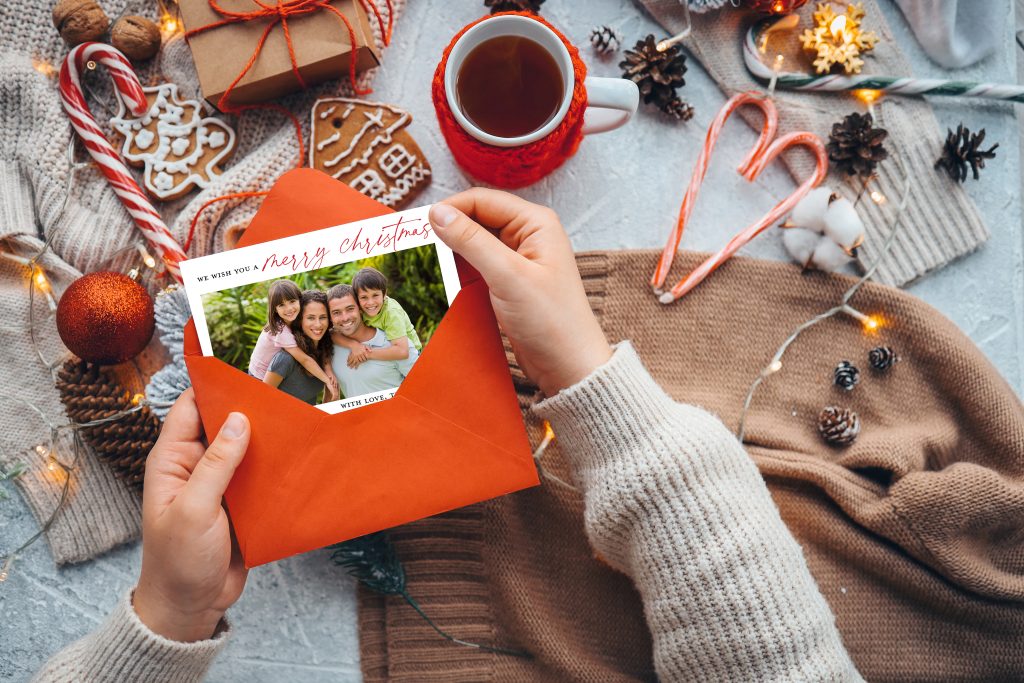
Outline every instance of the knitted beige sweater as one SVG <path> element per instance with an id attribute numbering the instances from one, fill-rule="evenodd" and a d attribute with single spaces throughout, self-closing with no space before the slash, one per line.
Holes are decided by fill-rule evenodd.
<path id="1" fill-rule="evenodd" d="M 618 346 L 612 359 L 581 382 L 536 406 L 537 413 L 551 422 L 585 496 L 587 536 L 606 562 L 631 577 L 641 595 L 654 646 L 655 667 L 661 680 L 784 681 L 831 681 L 860 679 L 843 646 L 830 611 L 807 568 L 799 546 L 787 530 L 755 465 L 722 422 L 702 409 L 674 402 L 650 377 L 628 341 Z M 200 681 L 215 654 L 226 644 L 227 626 L 211 640 L 188 644 L 172 642 L 153 634 L 137 619 L 126 595 L 101 628 L 54 656 L 33 679 L 40 683 L 70 683 L 74 681 Z"/>

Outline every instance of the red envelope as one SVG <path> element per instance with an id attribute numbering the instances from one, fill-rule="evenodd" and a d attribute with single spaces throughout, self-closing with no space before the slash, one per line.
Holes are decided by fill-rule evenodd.
<path id="1" fill-rule="evenodd" d="M 462 287 L 411 371 L 391 399 L 331 416 L 212 357 L 203 357 L 192 321 L 185 328 L 185 359 L 206 433 L 216 435 L 230 411 L 243 411 L 252 423 L 252 439 L 246 455 L 224 496 L 246 566 L 252 567 L 526 488 L 539 483 L 485 282 L 463 262 L 458 263 Z M 276 183 L 238 245 L 244 246 L 371 217 L 392 211 L 317 170 L 299 169 L 287 173 Z"/>

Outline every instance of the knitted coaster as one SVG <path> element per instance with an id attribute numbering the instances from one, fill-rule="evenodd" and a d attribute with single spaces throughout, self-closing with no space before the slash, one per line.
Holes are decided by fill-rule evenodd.
<path id="1" fill-rule="evenodd" d="M 583 82 L 586 76 L 586 68 L 574 46 L 552 25 L 538 16 L 523 12 L 501 12 L 480 19 L 469 24 L 457 33 L 445 50 L 435 73 L 432 84 L 432 97 L 442 133 L 457 163 L 465 170 L 479 180 L 502 188 L 519 188 L 536 182 L 560 166 L 575 153 L 582 138 L 582 128 L 587 99 Z M 553 31 L 566 46 L 574 67 L 574 89 L 569 109 L 561 123 L 548 135 L 532 143 L 515 147 L 498 147 L 481 142 L 470 135 L 459 125 L 448 105 L 444 87 L 445 69 L 453 46 L 464 33 L 475 25 L 492 17 L 492 16 L 519 15 L 538 21 Z"/>

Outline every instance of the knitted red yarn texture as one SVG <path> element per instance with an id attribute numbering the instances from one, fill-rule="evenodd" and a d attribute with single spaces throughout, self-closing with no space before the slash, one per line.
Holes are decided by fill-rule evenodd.
<path id="1" fill-rule="evenodd" d="M 586 76 L 586 67 L 579 57 L 578 50 L 551 24 L 538 16 L 522 12 L 503 12 L 484 17 L 465 26 L 452 40 L 445 50 L 435 72 L 432 84 L 432 97 L 441 130 L 456 162 L 466 171 L 477 179 L 495 186 L 505 188 L 519 188 L 536 182 L 557 168 L 575 153 L 582 138 L 583 115 L 586 108 L 587 98 L 583 83 Z M 565 44 L 573 64 L 574 85 L 571 103 L 564 119 L 551 133 L 532 143 L 515 147 L 498 147 L 481 142 L 467 133 L 455 119 L 448 105 L 444 85 L 446 65 L 454 43 L 471 27 L 489 18 L 509 14 L 524 16 L 537 21 L 551 29 Z"/>

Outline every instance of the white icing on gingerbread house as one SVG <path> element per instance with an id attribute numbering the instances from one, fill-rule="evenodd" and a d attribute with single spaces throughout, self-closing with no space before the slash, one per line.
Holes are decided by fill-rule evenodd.
<path id="1" fill-rule="evenodd" d="M 311 114 L 312 140 L 310 146 L 310 166 L 338 178 L 362 193 L 388 206 L 398 206 L 430 176 L 430 169 L 417 145 L 405 129 L 412 121 L 409 113 L 390 105 L 345 98 L 329 98 L 316 101 Z"/>

